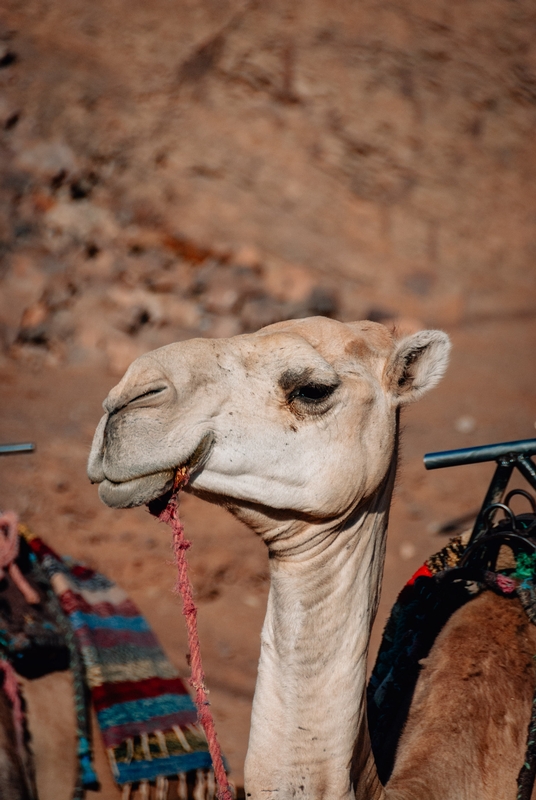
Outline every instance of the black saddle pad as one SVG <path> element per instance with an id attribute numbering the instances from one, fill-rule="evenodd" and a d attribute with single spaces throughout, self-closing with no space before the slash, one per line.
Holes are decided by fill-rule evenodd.
<path id="1" fill-rule="evenodd" d="M 41 571 L 24 538 L 19 537 L 20 548 L 16 563 L 28 582 L 39 593 L 40 601 L 38 605 L 30 605 L 7 573 L 0 581 L 0 655 L 8 659 L 18 674 L 29 679 L 41 677 L 55 671 L 62 671 L 69 668 L 70 659 L 65 637 L 65 629 L 60 611 L 47 579 Z"/>

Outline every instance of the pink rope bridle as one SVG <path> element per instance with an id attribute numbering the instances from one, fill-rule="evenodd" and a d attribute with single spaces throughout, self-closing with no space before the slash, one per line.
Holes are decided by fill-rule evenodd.
<path id="1" fill-rule="evenodd" d="M 218 789 L 217 794 L 218 800 L 232 800 L 232 793 L 227 777 L 207 694 L 204 671 L 202 665 L 197 620 L 197 609 L 193 597 L 193 588 L 189 578 L 186 552 L 192 544 L 185 537 L 183 527 L 178 516 L 178 491 L 188 480 L 187 475 L 179 471 L 176 476 L 173 494 L 165 509 L 158 516 L 159 520 L 169 525 L 173 533 L 173 545 L 178 572 L 178 576 L 175 591 L 181 595 L 183 604 L 183 615 L 185 616 L 189 642 L 191 674 L 190 683 L 195 691 L 195 700 L 199 720 L 205 732 L 212 761 Z"/>

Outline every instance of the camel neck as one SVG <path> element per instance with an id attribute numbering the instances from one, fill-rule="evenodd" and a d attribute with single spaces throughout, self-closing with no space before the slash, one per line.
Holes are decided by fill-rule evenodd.
<path id="1" fill-rule="evenodd" d="M 356 511 L 345 523 L 309 531 L 310 552 L 298 546 L 288 558 L 271 552 L 271 582 L 266 619 L 262 631 L 261 652 L 246 767 L 246 796 L 256 800 L 287 800 L 298 797 L 308 800 L 349 800 L 356 797 L 371 800 L 383 797 L 370 748 L 365 709 L 366 668 L 370 631 L 378 603 L 384 557 L 385 535 L 392 482 L 390 478 L 383 489 L 367 506 Z"/>

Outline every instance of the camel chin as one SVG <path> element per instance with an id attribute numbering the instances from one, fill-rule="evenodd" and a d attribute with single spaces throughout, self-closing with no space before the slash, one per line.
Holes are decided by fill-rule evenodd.
<path id="1" fill-rule="evenodd" d="M 143 505 L 157 499 L 172 489 L 175 471 L 171 469 L 118 483 L 104 479 L 99 485 L 99 498 L 108 506 L 114 508 L 130 508 Z"/>

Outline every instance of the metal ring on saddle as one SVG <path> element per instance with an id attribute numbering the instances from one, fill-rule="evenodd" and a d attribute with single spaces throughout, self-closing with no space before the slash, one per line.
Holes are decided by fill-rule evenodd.
<path id="1" fill-rule="evenodd" d="M 486 534 L 488 530 L 488 523 L 491 523 L 491 518 L 494 512 L 499 509 L 503 510 L 506 516 L 510 518 L 512 525 L 512 531 L 517 533 L 518 529 L 515 515 L 511 508 L 505 503 L 493 503 L 488 506 L 485 509 L 482 516 L 482 521 L 486 526 Z"/>
<path id="2" fill-rule="evenodd" d="M 536 501 L 534 497 L 528 492 L 522 489 L 512 489 L 506 496 L 504 500 L 504 504 L 508 506 L 510 505 L 510 501 L 513 496 L 519 495 L 525 497 L 529 502 L 531 506 L 533 514 L 536 514 Z"/>

